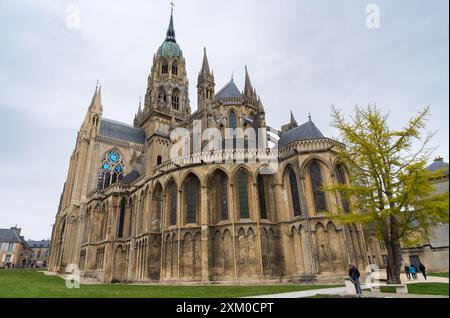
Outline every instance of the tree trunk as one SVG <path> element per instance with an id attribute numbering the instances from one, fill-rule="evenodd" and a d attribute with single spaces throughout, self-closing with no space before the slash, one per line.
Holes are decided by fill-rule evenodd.
<path id="1" fill-rule="evenodd" d="M 392 214 L 390 217 L 390 234 L 389 241 L 385 244 L 390 246 L 387 247 L 388 253 L 388 269 L 389 273 L 388 278 L 388 284 L 401 284 L 400 274 L 402 263 L 402 253 L 400 241 L 398 233 L 398 223 L 396 217 Z"/>

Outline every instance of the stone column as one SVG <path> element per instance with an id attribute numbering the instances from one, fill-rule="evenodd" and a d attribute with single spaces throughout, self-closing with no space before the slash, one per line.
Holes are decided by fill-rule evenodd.
<path id="1" fill-rule="evenodd" d="M 201 185 L 201 192 L 200 196 L 201 206 L 199 222 L 201 226 L 201 253 L 202 275 L 202 281 L 209 281 L 209 240 L 208 229 L 209 231 L 208 224 L 209 223 L 208 216 L 208 208 L 207 204 L 208 200 L 208 190 L 207 186 Z"/>
<path id="2" fill-rule="evenodd" d="M 231 220 L 232 224 L 232 229 L 231 227 L 232 233 L 232 237 L 233 259 L 233 274 L 234 278 L 237 278 L 237 270 L 236 249 L 236 236 L 235 223 L 237 219 L 238 212 L 236 203 L 235 196 L 234 184 L 230 181 L 228 189 L 228 199 L 229 219 Z"/>

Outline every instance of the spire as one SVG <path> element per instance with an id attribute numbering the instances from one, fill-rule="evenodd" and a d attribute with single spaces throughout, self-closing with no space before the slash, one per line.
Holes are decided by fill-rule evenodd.
<path id="1" fill-rule="evenodd" d="M 245 82 L 244 93 L 245 97 L 255 99 L 255 101 L 257 97 L 256 95 L 256 91 L 252 86 L 250 78 L 248 71 L 247 66 L 245 66 Z"/>
<path id="2" fill-rule="evenodd" d="M 297 126 L 298 126 L 298 124 L 293 114 L 292 110 L 291 109 L 290 118 L 290 124 Z"/>
<path id="3" fill-rule="evenodd" d="M 253 89 L 248 72 L 247 66 L 245 66 L 245 92 L 253 92 Z"/>
<path id="4" fill-rule="evenodd" d="M 204 47 L 204 51 L 202 67 L 201 73 L 204 74 L 209 74 L 210 72 L 209 64 L 207 55 L 206 51 L 206 47 Z"/>
<path id="5" fill-rule="evenodd" d="M 166 41 L 169 41 L 176 42 L 175 33 L 174 25 L 173 20 L 173 8 L 174 4 L 172 3 L 171 2 L 172 7 L 171 12 L 170 21 L 166 36 Z"/>
<path id="6" fill-rule="evenodd" d="M 100 87 L 97 80 L 97 85 L 91 102 L 90 109 L 91 110 L 97 111 L 100 112 L 102 111 L 101 96 L 101 85 Z"/>

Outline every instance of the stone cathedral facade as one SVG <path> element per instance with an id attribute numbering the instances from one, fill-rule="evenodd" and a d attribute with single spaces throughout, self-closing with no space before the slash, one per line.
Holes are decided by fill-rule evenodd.
<path id="1" fill-rule="evenodd" d="M 214 75 L 210 68 L 205 50 L 197 82 L 198 104 L 196 112 L 192 111 L 188 94 L 189 86 L 183 53 L 176 40 L 172 14 L 166 38 L 154 56 L 144 102 L 140 104 L 132 126 L 102 117 L 101 87 L 97 87 L 77 137 L 52 234 L 49 269 L 55 271 L 76 263 L 83 276 L 96 278 L 104 282 L 137 281 L 182 282 L 301 280 L 307 281 L 344 275 L 350 262 L 361 268 L 367 265 L 366 246 L 360 225 L 342 226 L 326 218 L 324 212 L 336 212 L 338 208 L 348 209 L 351 203 L 334 194 L 320 190 L 322 185 L 348 182 L 349 177 L 345 164 L 336 160 L 333 148 L 339 142 L 325 137 L 310 119 L 299 126 L 292 114 L 289 122 L 278 131 L 267 126 L 265 110 L 245 68 L 245 88 L 241 92 L 232 80 L 221 89 L 216 91 Z M 206 156 L 224 155 L 234 159 L 226 162 L 198 160 L 199 154 L 194 153 L 172 160 L 170 152 L 175 143 L 170 134 L 179 127 L 194 131 L 194 122 L 201 123 L 201 133 L 211 127 L 225 133 L 226 128 L 255 128 L 275 132 L 275 137 L 268 132 L 259 138 L 264 149 L 254 149 L 246 144 L 242 147 L 234 144 L 232 150 L 206 151 Z M 275 154 L 278 168 L 272 169 L 264 163 L 247 159 L 260 152 Z M 269 147 L 269 140 L 275 141 L 278 147 Z M 235 160 L 238 155 L 243 161 Z"/>

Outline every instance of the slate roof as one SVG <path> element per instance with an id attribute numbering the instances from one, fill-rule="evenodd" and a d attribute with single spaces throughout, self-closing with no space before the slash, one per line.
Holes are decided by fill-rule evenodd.
<path id="1" fill-rule="evenodd" d="M 224 86 L 215 96 L 215 99 L 218 100 L 230 98 L 242 98 L 242 95 L 233 80 L 232 80 Z"/>
<path id="2" fill-rule="evenodd" d="M 128 184 L 130 184 L 136 180 L 140 177 L 140 173 L 136 170 L 132 170 L 132 171 L 123 177 L 122 182 Z"/>
<path id="3" fill-rule="evenodd" d="M 50 241 L 43 240 L 41 241 L 32 241 L 30 240 L 26 243 L 32 248 L 49 248 L 50 246 Z"/>
<path id="4" fill-rule="evenodd" d="M 449 164 L 443 161 L 443 159 L 439 159 L 441 158 L 437 159 L 430 165 L 426 168 L 427 170 L 431 171 L 435 171 L 439 170 L 444 169 L 447 175 L 449 175 Z"/>
<path id="5" fill-rule="evenodd" d="M 299 126 L 289 130 L 282 135 L 278 143 L 278 147 L 280 148 L 296 141 L 307 140 L 322 139 L 326 138 L 315 125 L 311 120 Z"/>
<path id="6" fill-rule="evenodd" d="M 0 229 L 0 242 L 20 243 L 23 241 L 21 239 L 15 230 L 11 229 Z"/>
<path id="7" fill-rule="evenodd" d="M 127 124 L 114 121 L 109 119 L 103 118 L 101 122 L 100 131 L 100 135 L 106 137 L 122 140 L 139 144 L 144 144 L 146 139 L 145 132 L 142 128 L 135 127 Z"/>

